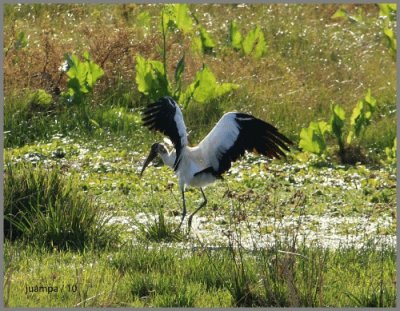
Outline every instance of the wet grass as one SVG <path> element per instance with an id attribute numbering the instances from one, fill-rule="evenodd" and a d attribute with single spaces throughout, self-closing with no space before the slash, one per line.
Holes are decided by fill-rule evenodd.
<path id="1" fill-rule="evenodd" d="M 170 220 L 167 220 L 162 209 L 160 209 L 156 215 L 151 215 L 154 219 L 138 225 L 142 237 L 138 237 L 140 241 L 141 239 L 144 243 L 149 242 L 173 242 L 182 241 L 183 237 L 183 234 L 176 224 Z"/>
<path id="2" fill-rule="evenodd" d="M 78 177 L 76 187 L 96 196 L 96 203 L 104 211 L 119 216 L 123 232 L 118 248 L 100 251 L 89 249 L 83 253 L 51 251 L 16 242 L 6 244 L 6 258 L 5 297 L 9 306 L 185 306 L 209 307 L 242 306 L 395 306 L 395 247 L 384 240 L 393 236 L 396 230 L 395 207 L 395 182 L 394 167 L 376 168 L 331 165 L 323 168 L 311 163 L 273 163 L 267 166 L 258 158 L 252 158 L 236 163 L 225 180 L 206 189 L 209 205 L 195 217 L 192 235 L 176 238 L 171 234 L 179 223 L 181 204 L 172 171 L 162 166 L 150 166 L 141 180 L 137 174 L 146 153 L 129 150 L 125 140 L 79 142 L 63 137 L 56 137 L 47 144 L 27 146 L 6 151 L 6 161 L 39 161 L 48 166 L 58 163 L 67 172 Z M 64 286 L 63 293 L 37 293 L 25 294 L 25 287 L 37 285 Z M 202 199 L 197 189 L 188 189 L 187 194 L 188 210 L 193 210 Z M 333 243 L 313 238 L 314 234 L 330 237 Z M 51 157 L 59 149 L 66 153 L 62 159 Z M 78 286 L 78 292 L 66 291 L 66 285 Z M 323 228 L 335 220 L 340 221 L 326 232 Z M 265 237 L 272 238 L 270 244 L 262 244 Z M 352 242 L 351 235 L 359 236 L 360 240 Z M 342 242 L 334 243 L 337 238 L 342 238 Z M 22 277 L 29 273 L 29 278 Z"/>
<path id="3" fill-rule="evenodd" d="M 77 306 L 190 307 L 268 306 L 394 307 L 396 298 L 395 234 L 396 230 L 396 167 L 385 162 L 384 147 L 391 145 L 395 134 L 395 67 L 382 38 L 377 8 L 372 5 L 362 6 L 363 23 L 330 19 L 339 6 L 329 5 L 199 6 L 196 15 L 218 43 L 214 55 L 197 55 L 191 51 L 187 38 L 169 37 L 168 64 L 171 73 L 183 50 L 187 51 L 184 83 L 188 83 L 203 62 L 208 63 L 220 81 L 239 83 L 240 88 L 232 94 L 203 105 L 192 102 L 184 113 L 192 144 L 198 143 L 224 112 L 235 109 L 252 113 L 272 123 L 297 143 L 300 128 L 315 119 L 324 119 L 332 101 L 342 104 L 348 112 L 369 87 L 379 102 L 378 111 L 361 144 L 371 160 L 367 165 L 339 166 L 334 158 L 315 158 L 293 151 L 285 162 L 273 161 L 267 164 L 261 157 L 249 156 L 235 164 L 225 178 L 205 190 L 209 204 L 195 216 L 191 235 L 173 233 L 180 220 L 181 204 L 176 178 L 171 170 L 155 162 L 140 180 L 138 174 L 149 146 L 163 136 L 151 134 L 141 128 L 139 110 L 144 103 L 135 86 L 133 56 L 138 53 L 150 58 L 161 58 L 155 42 L 161 42 L 158 31 L 154 31 L 160 6 L 118 5 L 60 5 L 6 6 L 5 47 L 10 47 L 5 58 L 5 163 L 12 167 L 25 166 L 33 169 L 19 174 L 37 181 L 36 189 L 54 188 L 61 177 L 74 185 L 72 213 L 85 205 L 76 198 L 83 196 L 93 198 L 91 209 L 107 216 L 122 229 L 118 242 L 99 248 L 90 244 L 82 251 L 52 247 L 20 238 L 5 242 L 4 300 L 7 306 L 32 307 L 46 306 L 69 307 Z M 106 75 L 81 106 L 67 106 L 53 93 L 53 103 L 42 105 L 32 100 L 32 91 L 40 87 L 51 92 L 51 81 L 33 75 L 38 72 L 47 72 L 55 80 L 64 53 L 68 51 L 83 52 L 84 46 L 102 66 Z M 243 57 L 226 44 L 228 22 L 236 18 L 243 33 L 251 29 L 253 23 L 261 25 L 267 38 L 268 54 L 260 60 Z M 198 189 L 187 189 L 186 196 L 189 214 L 203 199 Z M 12 49 L 18 31 L 27 31 L 30 45 L 25 49 Z M 142 11 L 147 9 L 151 15 L 149 28 L 139 27 L 135 22 Z M 28 178 L 7 183 L 7 194 L 17 194 Z M 25 292 L 36 285 L 54 288 L 52 292 Z M 65 215 L 63 205 L 58 203 L 58 224 Z M 54 201 L 65 201 L 61 191 L 54 191 Z M 30 200 L 34 207 L 46 205 L 38 201 Z M 357 6 L 347 6 L 348 12 L 357 12 Z M 30 238 L 42 238 L 33 229 Z M 59 88 L 65 88 L 65 80 L 61 79 Z M 34 174 L 36 167 L 42 167 L 41 173 Z"/>

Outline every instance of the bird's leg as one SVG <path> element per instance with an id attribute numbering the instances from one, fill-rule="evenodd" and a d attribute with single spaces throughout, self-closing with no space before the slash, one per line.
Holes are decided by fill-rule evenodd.
<path id="1" fill-rule="evenodd" d="M 193 216 L 202 208 L 207 204 L 207 199 L 204 193 L 202 188 L 200 187 L 201 192 L 203 196 L 204 200 L 196 210 L 189 216 L 188 223 L 188 230 L 190 233 L 192 221 Z"/>
<path id="2" fill-rule="evenodd" d="M 184 189 L 181 190 L 182 196 L 183 208 L 182 212 L 182 216 L 181 221 L 177 229 L 176 230 L 176 231 L 179 230 L 183 222 L 186 215 L 186 205 L 185 200 Z"/>

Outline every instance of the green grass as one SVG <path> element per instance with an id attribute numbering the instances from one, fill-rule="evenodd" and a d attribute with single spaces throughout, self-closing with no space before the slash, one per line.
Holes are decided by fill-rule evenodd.
<path id="1" fill-rule="evenodd" d="M 192 82 L 195 73 L 203 63 L 207 64 L 220 80 L 239 84 L 240 88 L 232 94 L 204 106 L 192 102 L 193 107 L 184 112 L 188 127 L 198 129 L 192 136 L 194 144 L 210 129 L 223 112 L 233 109 L 247 111 L 275 124 L 294 141 L 298 141 L 300 130 L 312 120 L 325 118 L 329 111 L 331 102 L 341 104 L 349 115 L 358 98 L 364 95 L 369 87 L 378 101 L 378 111 L 370 128 L 370 134 L 379 129 L 380 135 L 367 135 L 361 145 L 380 153 L 395 137 L 395 64 L 386 46 L 377 5 L 347 6 L 349 13 L 355 13 L 360 8 L 363 18 L 362 22 L 355 23 L 345 19 L 339 20 L 330 18 L 340 6 L 330 5 L 295 5 L 287 6 L 281 5 L 257 5 L 243 8 L 235 5 L 198 6 L 197 18 L 203 25 L 211 20 L 212 26 L 206 27 L 217 43 L 214 55 L 198 55 L 190 49 L 190 38 L 168 35 L 168 70 L 171 76 L 179 59 L 185 50 L 186 65 L 183 85 Z M 20 110 L 17 98 L 23 101 L 30 89 L 42 88 L 49 89 L 59 75 L 58 68 L 62 62 L 63 53 L 73 50 L 79 55 L 87 48 L 96 62 L 102 65 L 105 75 L 100 84 L 96 86 L 94 97 L 87 102 L 91 107 L 84 113 L 78 113 L 78 118 L 85 121 L 83 126 L 78 124 L 77 119 L 64 111 L 58 121 L 66 132 L 92 131 L 88 119 L 97 120 L 103 118 L 95 110 L 103 111 L 104 105 L 113 108 L 140 107 L 143 103 L 134 81 L 134 56 L 139 52 L 143 57 L 161 60 L 161 33 L 135 24 L 137 15 L 147 10 L 151 17 L 150 26 L 157 26 L 161 6 L 113 5 L 32 6 L 30 17 L 21 21 L 20 16 L 29 12 L 30 5 L 20 7 L 8 5 L 5 23 L 5 46 L 12 44 L 15 37 L 13 25 L 18 24 L 18 31 L 25 31 L 30 37 L 29 42 L 39 41 L 48 47 L 44 50 L 37 50 L 32 43 L 22 50 L 10 49 L 5 60 L 6 91 L 5 110 L 6 115 L 5 130 L 13 133 L 6 136 L 6 147 L 48 137 L 44 132 L 45 126 L 55 117 L 41 118 L 35 115 L 30 136 L 26 134 L 17 140 L 26 128 L 15 131 L 27 117 L 18 118 L 13 112 Z M 249 8 L 254 13 L 251 17 L 251 22 L 259 25 L 265 33 L 268 50 L 266 55 L 259 60 L 242 56 L 227 45 L 228 27 L 226 21 L 236 20 L 244 34 L 251 28 L 247 12 Z M 42 71 L 42 63 L 31 60 L 26 63 L 27 55 L 42 55 L 48 59 L 47 71 L 53 81 L 30 77 Z M 50 35 L 44 38 L 39 30 L 49 27 L 48 20 L 53 19 L 52 28 L 55 35 L 61 29 L 67 29 L 60 38 Z M 57 14 L 72 14 L 62 28 Z M 59 88 L 65 90 L 65 79 L 60 79 Z M 128 136 L 132 131 L 127 129 L 122 132 Z M 198 120 L 199 115 L 208 116 L 203 120 Z M 114 33 L 115 22 L 120 32 Z M 39 14 L 33 22 L 33 14 Z"/>
<path id="2" fill-rule="evenodd" d="M 9 306 L 143 306 L 192 306 L 201 307 L 256 306 L 395 306 L 395 249 L 370 242 L 371 234 L 345 223 L 334 227 L 343 235 L 356 231 L 366 237 L 361 249 L 343 247 L 336 250 L 324 249 L 317 243 L 306 247 L 299 238 L 294 246 L 289 239 L 300 231 L 297 224 L 284 228 L 279 222 L 288 216 L 319 215 L 331 214 L 335 217 L 369 217 L 370 222 L 393 214 L 393 226 L 381 228 L 383 237 L 395 234 L 395 187 L 394 168 L 389 166 L 384 170 L 376 170 L 362 166 L 357 167 L 317 166 L 273 163 L 267 170 L 254 158 L 235 164 L 231 173 L 225 180 L 206 189 L 209 204 L 199 215 L 207 218 L 209 224 L 218 223 L 216 216 L 222 216 L 225 222 L 220 229 L 210 233 L 222 237 L 227 230 L 233 230 L 228 245 L 216 243 L 214 249 L 207 241 L 207 234 L 202 242 L 191 236 L 177 243 L 167 242 L 178 223 L 171 218 L 181 209 L 177 187 L 168 185 L 172 172 L 166 167 L 150 167 L 141 180 L 137 174 L 144 152 L 137 154 L 129 149 L 124 139 L 109 141 L 100 140 L 82 143 L 56 138 L 50 144 L 27 146 L 6 151 L 6 159 L 21 159 L 32 150 L 52 163 L 60 160 L 50 158 L 54 151 L 61 149 L 65 151 L 64 165 L 73 175 L 86 176 L 75 185 L 97 196 L 97 202 L 102 209 L 111 210 L 113 214 L 129 217 L 126 230 L 135 224 L 135 215 L 142 213 L 156 216 L 161 212 L 164 218 L 145 223 L 140 231 L 125 230 L 120 248 L 101 251 L 89 249 L 83 253 L 67 251 L 50 251 L 25 244 L 7 242 L 5 248 L 6 276 L 4 280 L 5 298 Z M 239 225 L 244 222 L 250 224 L 257 221 L 258 216 L 265 220 L 276 218 L 270 226 L 250 230 L 257 247 L 252 251 L 240 247 L 234 236 L 246 236 Z M 77 284 L 78 292 L 25 294 L 25 287 L 43 284 L 58 287 Z M 264 248 L 256 242 L 267 233 L 273 234 L 284 233 L 273 247 Z M 202 199 L 197 190 L 187 189 L 188 210 L 192 210 Z M 302 224 L 318 233 L 320 223 Z M 345 189 L 358 182 L 363 186 L 358 189 Z M 388 198 L 379 197 L 383 186 L 387 192 Z M 344 180 L 345 186 L 335 186 Z"/>
<path id="3" fill-rule="evenodd" d="M 390 249 L 383 251 L 373 247 L 367 252 L 354 249 L 342 249 L 331 251 L 315 247 L 309 248 L 300 246 L 296 253 L 284 253 L 277 249 L 261 250 L 257 253 L 243 253 L 238 262 L 232 250 L 207 250 L 207 248 L 195 250 L 183 250 L 160 246 L 156 244 L 126 246 L 115 252 L 96 253 L 91 251 L 84 254 L 65 252 L 53 252 L 27 247 L 21 248 L 19 244 L 6 244 L 5 262 L 6 272 L 4 281 L 5 299 L 8 306 L 23 306 L 27 307 L 42 306 L 104 306 L 169 307 L 174 306 L 187 307 L 270 306 L 319 306 L 352 307 L 358 306 L 391 307 L 395 306 L 395 288 L 392 283 L 397 279 L 394 271 L 395 259 L 395 249 Z M 29 293 L 25 296 L 26 286 L 34 286 L 39 283 L 58 288 L 58 293 Z M 68 285 L 76 285 L 77 292 L 68 291 Z M 237 265 L 242 265 L 246 268 L 242 271 Z M 32 265 L 32 258 L 36 259 Z"/>
<path id="4" fill-rule="evenodd" d="M 164 212 L 161 208 L 156 214 L 153 220 L 148 223 L 144 224 L 138 224 L 139 230 L 142 236 L 139 239 L 143 240 L 143 242 L 149 241 L 152 242 L 166 242 L 181 241 L 183 238 L 183 234 L 177 225 L 166 219 L 166 215 L 165 217 Z"/>
<path id="5" fill-rule="evenodd" d="M 189 5 L 216 43 L 214 53 L 201 55 L 191 50 L 191 37 L 170 33 L 167 39 L 169 80 L 185 51 L 184 89 L 205 62 L 220 81 L 240 84 L 233 93 L 203 104 L 192 101 L 183 112 L 193 146 L 204 137 L 224 112 L 235 110 L 251 113 L 272 123 L 297 144 L 300 130 L 312 120 L 325 120 L 332 102 L 341 104 L 349 115 L 356 102 L 370 88 L 378 103 L 377 110 L 360 144 L 368 159 L 367 165 L 340 165 L 333 155 L 321 160 L 294 150 L 285 161 L 273 161 L 267 165 L 254 155 L 235 163 L 224 179 L 205 189 L 209 204 L 195 216 L 191 235 L 173 232 L 179 223 L 182 207 L 176 178 L 171 170 L 156 161 L 140 179 L 139 172 L 150 144 L 163 139 L 162 135 L 150 133 L 141 126 L 140 109 L 146 102 L 136 87 L 134 58 L 137 53 L 148 59 L 162 60 L 162 39 L 158 26 L 161 5 L 5 5 L 5 108 L 5 197 L 5 213 L 18 207 L 27 216 L 14 218 L 22 225 L 19 239 L 5 239 L 4 301 L 8 307 L 227 307 L 250 306 L 359 307 L 394 307 L 396 303 L 396 275 L 395 248 L 384 240 L 394 238 L 396 230 L 396 166 L 387 162 L 384 147 L 392 146 L 396 131 L 396 67 L 382 34 L 382 25 L 376 5 L 344 5 L 351 15 L 361 12 L 362 22 L 331 19 L 339 5 Z M 104 70 L 105 75 L 80 105 L 68 105 L 53 92 L 56 85 L 65 92 L 67 80 L 57 71 L 67 51 L 81 56 L 85 49 Z M 227 41 L 229 23 L 235 19 L 243 35 L 258 24 L 264 32 L 268 49 L 266 55 L 258 60 L 233 50 Z M 186 190 L 187 212 L 193 211 L 203 199 L 198 189 Z M 26 289 L 35 285 L 58 287 L 58 293 L 25 293 Z M 16 49 L 14 43 L 22 30 L 29 37 L 27 48 Z M 151 18 L 147 28 L 138 24 L 138 15 L 146 10 Z M 110 217 L 120 233 L 117 240 L 111 226 L 104 226 L 103 217 Z M 53 97 L 49 104 L 48 96 L 34 96 L 37 89 L 43 89 Z M 360 238 L 360 243 L 350 244 L 353 234 Z M 265 238 L 273 239 L 267 246 L 262 243 Z"/>
<path id="6" fill-rule="evenodd" d="M 66 177 L 62 177 L 63 173 L 57 166 L 45 168 L 39 164 L 34 165 L 26 163 L 13 164 L 7 163 L 5 172 L 4 187 L 5 197 L 4 201 L 5 231 L 5 237 L 11 240 L 21 239 L 25 241 L 49 248 L 82 250 L 89 247 L 103 248 L 111 244 L 115 244 L 118 239 L 116 227 L 107 224 L 110 217 L 100 210 L 96 204 L 76 187 L 77 179 L 66 180 Z"/>

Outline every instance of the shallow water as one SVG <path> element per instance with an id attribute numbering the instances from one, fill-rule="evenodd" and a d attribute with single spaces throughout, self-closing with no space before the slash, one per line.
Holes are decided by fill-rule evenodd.
<path id="1" fill-rule="evenodd" d="M 168 243 L 172 246 L 180 248 L 192 248 L 198 246 L 216 248 L 226 247 L 230 244 L 239 245 L 249 250 L 274 246 L 283 244 L 287 245 L 295 240 L 297 243 L 325 248 L 333 249 L 354 247 L 361 248 L 371 245 L 396 247 L 396 236 L 378 233 L 393 226 L 393 219 L 388 216 L 377 218 L 372 221 L 369 217 L 357 217 L 349 216 L 341 217 L 306 215 L 302 216 L 286 216 L 280 219 L 270 217 L 266 219 L 257 218 L 250 221 L 243 221 L 239 223 L 221 224 L 223 217 L 218 216 L 210 220 L 206 217 L 194 217 L 188 242 Z M 128 230 L 134 234 L 139 228 L 133 223 L 148 224 L 152 223 L 157 216 L 143 213 L 138 213 L 134 219 L 123 216 L 114 217 L 110 222 L 123 224 L 128 226 Z M 178 224 L 181 216 L 167 218 L 166 221 L 172 221 Z"/>

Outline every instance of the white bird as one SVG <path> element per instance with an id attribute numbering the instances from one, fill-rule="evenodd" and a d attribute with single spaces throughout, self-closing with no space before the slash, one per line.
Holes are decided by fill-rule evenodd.
<path id="1" fill-rule="evenodd" d="M 185 198 L 185 186 L 199 187 L 204 200 L 198 208 L 188 218 L 188 230 L 190 231 L 193 216 L 203 207 L 207 204 L 207 199 L 202 188 L 218 179 L 222 179 L 222 174 L 230 169 L 231 163 L 244 155 L 245 151 L 255 151 L 270 158 L 280 158 L 285 155 L 285 151 L 289 151 L 288 145 L 293 143 L 272 125 L 245 113 L 231 112 L 225 113 L 208 135 L 196 146 L 191 148 L 188 144 L 187 133 L 182 113 L 177 103 L 170 97 L 164 97 L 149 105 L 143 111 L 143 125 L 154 131 L 162 132 L 173 142 L 174 150 L 169 151 L 162 143 L 154 143 L 140 173 L 140 177 L 148 165 L 158 154 L 161 158 L 163 163 L 172 168 L 179 179 L 179 187 L 181 192 L 183 204 L 182 215 L 178 230 L 181 226 L 187 213 Z"/>

